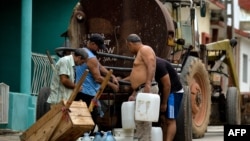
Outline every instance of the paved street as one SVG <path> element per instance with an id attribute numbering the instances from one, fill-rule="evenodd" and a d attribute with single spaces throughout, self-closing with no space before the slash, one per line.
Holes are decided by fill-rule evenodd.
<path id="1" fill-rule="evenodd" d="M 225 140 L 223 138 L 223 126 L 209 126 L 206 135 L 205 133 L 205 137 L 198 139 L 193 139 L 193 141 L 221 141 Z M 0 141 L 20 141 L 19 136 L 20 134 L 21 136 L 21 133 L 15 132 L 2 131 L 1 133 L 0 131 Z"/>
<path id="2" fill-rule="evenodd" d="M 208 126 L 207 132 L 203 138 L 197 139 L 193 139 L 193 141 L 223 141 L 224 139 L 224 127 L 222 126 Z"/>
<path id="3" fill-rule="evenodd" d="M 0 141 L 20 141 L 19 137 L 21 134 L 21 132 L 15 132 L 7 130 L 4 130 L 0 129 Z"/>

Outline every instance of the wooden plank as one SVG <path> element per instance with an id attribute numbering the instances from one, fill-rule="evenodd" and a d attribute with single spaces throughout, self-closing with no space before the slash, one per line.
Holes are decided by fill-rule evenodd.
<path id="1" fill-rule="evenodd" d="M 63 107 L 61 115 L 62 117 L 65 116 L 67 117 L 68 115 L 68 110 L 74 100 L 76 96 L 79 91 L 82 84 L 86 78 L 87 74 L 88 74 L 89 70 L 85 70 L 84 74 L 83 74 L 73 90 L 73 91 L 70 96 L 64 107 Z M 57 125 L 52 127 L 54 128 L 51 128 L 50 132 L 47 134 L 47 138 L 46 141 L 50 141 L 51 140 L 51 136 L 54 134 L 55 130 L 61 121 L 61 119 L 56 120 L 58 121 L 53 122 L 53 124 Z"/>
<path id="2" fill-rule="evenodd" d="M 51 120 L 45 120 L 45 118 L 43 118 L 48 116 L 43 116 L 40 123 L 40 127 L 39 129 L 36 123 L 35 127 L 31 128 L 22 135 L 23 137 L 22 141 L 33 141 L 35 140 L 44 141 L 48 140 L 48 134 L 52 132 L 53 129 L 55 129 L 52 136 L 51 135 L 50 141 L 55 141 L 59 140 L 68 141 L 79 138 L 84 132 L 88 132 L 93 129 L 94 125 L 95 125 L 92 119 L 91 115 L 85 102 L 79 101 L 73 101 L 72 104 L 73 107 L 70 107 L 71 112 L 69 112 L 62 120 L 63 113 L 60 108 L 64 107 L 66 105 L 62 104 L 59 108 L 58 104 L 56 109 L 50 110 L 47 114 L 54 117 L 49 119 Z M 54 124 L 54 123 L 58 122 L 59 119 L 61 119 L 59 124 L 58 125 Z M 33 129 L 36 128 L 36 130 L 30 130 Z M 52 113 L 55 111 L 57 113 Z M 57 109 L 59 110 L 54 110 Z"/>
<path id="3" fill-rule="evenodd" d="M 57 118 L 61 118 L 61 114 L 60 116 L 61 111 L 57 111 L 58 108 L 53 108 L 55 109 L 51 110 L 46 114 L 48 116 L 44 116 L 40 119 L 42 120 L 37 121 L 36 124 L 35 124 L 20 136 L 20 139 L 23 141 L 29 141 L 38 140 L 45 141 L 47 137 L 46 134 L 52 130 L 56 125 L 54 124 L 53 123 L 59 119 Z M 53 118 L 47 118 L 51 116 L 53 116 Z M 45 121 L 47 122 L 44 122 Z"/>
<path id="4" fill-rule="evenodd" d="M 87 108 L 87 104 L 86 103 L 81 101 L 81 100 L 77 101 L 73 101 L 75 102 L 71 104 L 70 107 L 70 108 L 75 107 L 80 107 Z M 65 106 L 67 102 L 67 101 L 65 99 L 63 102 Z"/>
<path id="5" fill-rule="evenodd" d="M 84 74 L 82 75 L 80 79 L 76 85 L 76 87 L 74 88 L 72 93 L 66 103 L 65 108 L 68 109 L 74 100 L 77 95 L 78 91 L 79 93 L 80 88 L 82 85 L 82 84 L 86 78 L 88 73 L 89 73 L 89 70 L 85 70 Z"/>
<path id="6" fill-rule="evenodd" d="M 67 110 L 68 109 L 69 109 L 72 103 L 74 103 L 72 108 L 75 107 L 80 108 L 87 109 L 86 103 L 80 102 L 76 103 L 73 101 L 79 91 L 79 90 L 89 71 L 87 70 L 86 70 L 77 84 L 67 102 L 63 101 L 58 104 L 57 104 L 34 124 L 28 129 L 20 136 L 21 141 L 32 141 L 36 140 L 43 141 L 48 141 L 57 140 L 62 135 L 66 132 L 74 127 L 72 121 L 71 123 L 70 115 Z M 94 127 L 94 123 L 91 117 L 90 113 L 85 114 L 89 110 L 85 110 L 85 113 L 82 114 L 86 116 L 87 120 L 80 120 L 83 121 L 89 121 L 85 124 L 86 123 L 82 124 L 87 126 L 82 126 L 82 128 L 85 128 L 80 130 L 84 131 L 86 130 L 90 130 Z M 75 134 L 75 136 L 82 133 L 82 132 Z M 79 111 L 81 110 L 73 110 L 73 112 Z M 64 112 L 63 109 L 67 109 Z M 64 116 L 67 119 L 63 119 Z"/>
<path id="7" fill-rule="evenodd" d="M 84 132 L 88 132 L 93 129 L 94 125 L 95 125 L 89 112 L 87 107 L 83 108 L 81 107 L 77 107 L 79 108 L 72 108 L 71 107 L 72 111 L 68 113 L 68 117 L 64 117 L 66 118 L 60 122 L 60 123 L 54 132 L 53 136 L 51 138 L 52 141 L 59 141 L 63 140 L 65 141 L 70 140 L 68 141 L 75 140 L 81 136 Z M 83 115 L 79 115 L 78 111 L 79 112 L 84 114 Z M 74 116 L 71 116 L 72 115 Z M 76 115 L 78 116 L 75 116 Z M 68 136 L 65 136 L 66 135 Z"/>
<path id="8" fill-rule="evenodd" d="M 61 141 L 62 140 L 66 141 L 69 140 L 75 140 L 81 136 L 84 132 L 88 132 L 93 129 L 93 128 L 95 124 L 92 119 L 90 112 L 89 112 L 85 102 L 79 101 L 75 101 L 71 104 L 74 105 L 79 105 L 81 106 L 79 107 L 70 107 L 71 112 L 68 113 L 68 119 L 63 120 L 58 126 L 58 127 L 55 131 L 51 140 Z M 83 107 L 80 105 L 84 105 L 84 107 Z M 66 135 L 68 136 L 65 136 Z"/>
<path id="9" fill-rule="evenodd" d="M 61 103 L 59 104 L 57 104 L 54 108 L 49 111 L 37 121 L 36 122 L 35 124 L 34 124 L 21 135 L 20 138 L 22 141 L 27 140 L 31 135 L 36 134 L 37 134 L 38 130 L 43 127 L 46 122 L 51 121 L 54 117 L 55 119 L 56 114 L 57 116 L 59 112 L 60 113 L 63 106 L 65 106 Z"/>
<path id="10" fill-rule="evenodd" d="M 113 70 L 111 70 L 107 73 L 109 74 L 106 74 L 106 75 L 97 93 L 94 98 L 95 99 L 97 99 L 98 100 L 101 96 L 103 92 L 103 91 L 107 85 L 110 78 L 113 72 Z M 94 107 L 94 103 L 93 100 L 92 100 L 89 106 L 89 111 L 92 112 Z"/>

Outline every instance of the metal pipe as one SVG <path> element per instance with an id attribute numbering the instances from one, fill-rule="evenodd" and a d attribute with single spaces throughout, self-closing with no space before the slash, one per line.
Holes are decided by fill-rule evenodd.
<path id="1" fill-rule="evenodd" d="M 125 71 L 131 71 L 132 69 L 133 68 L 120 67 L 116 67 L 108 66 L 104 66 L 105 68 L 114 70 Z"/>
<path id="2" fill-rule="evenodd" d="M 123 55 L 111 54 L 102 52 L 98 52 L 98 55 L 103 56 L 111 57 L 121 59 L 127 60 L 134 61 L 134 57 L 124 56 Z"/>

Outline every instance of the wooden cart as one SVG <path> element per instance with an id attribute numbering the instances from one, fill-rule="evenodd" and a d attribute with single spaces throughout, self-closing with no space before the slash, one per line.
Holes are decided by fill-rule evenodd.
<path id="1" fill-rule="evenodd" d="M 85 102 L 79 101 L 72 101 L 75 99 L 76 95 L 85 79 L 88 72 L 88 69 L 83 75 L 80 80 L 77 84 L 76 88 L 73 91 L 68 101 L 62 101 L 61 103 L 57 104 L 28 129 L 20 136 L 21 141 L 76 141 L 84 132 L 88 132 L 92 130 L 94 127 L 95 123 L 94 123 L 89 110 Z M 111 71 L 106 75 L 105 79 L 102 84 L 100 89 L 102 93 L 102 91 L 106 86 L 108 81 L 109 81 L 112 71 Z"/>

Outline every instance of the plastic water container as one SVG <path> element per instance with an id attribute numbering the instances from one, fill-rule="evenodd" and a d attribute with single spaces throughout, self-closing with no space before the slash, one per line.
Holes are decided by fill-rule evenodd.
<path id="1" fill-rule="evenodd" d="M 144 121 L 157 122 L 159 117 L 160 101 L 160 96 L 158 94 L 146 93 L 138 93 L 136 99 L 135 116 L 135 120 L 142 121 Z"/>
<path id="2" fill-rule="evenodd" d="M 128 102 L 123 102 L 121 108 L 121 112 L 122 112 L 121 116 L 122 120 L 122 128 L 125 129 L 135 129 L 135 117 L 134 119 L 135 115 L 135 101 L 126 101 Z"/>
<path id="3" fill-rule="evenodd" d="M 116 140 L 113 136 L 111 132 L 112 131 L 108 131 L 107 133 L 107 137 L 106 137 L 105 141 L 116 141 Z"/>
<path id="4" fill-rule="evenodd" d="M 101 141 L 102 140 L 101 133 L 100 132 L 96 132 L 95 135 L 94 139 L 92 140 L 95 141 Z"/>
<path id="5" fill-rule="evenodd" d="M 107 136 L 107 132 L 104 132 L 102 137 L 101 141 L 105 141 Z"/>
<path id="6" fill-rule="evenodd" d="M 113 131 L 114 137 L 116 140 L 117 141 L 134 141 L 134 131 L 136 130 L 132 129 L 128 129 L 118 128 L 114 128 Z"/>
<path id="7" fill-rule="evenodd" d="M 118 141 L 134 141 L 134 137 L 120 137 L 114 136 L 115 140 Z"/>
<path id="8" fill-rule="evenodd" d="M 92 140 L 89 135 L 88 133 L 84 133 L 84 135 L 81 139 L 81 141 L 92 141 Z"/>
<path id="9" fill-rule="evenodd" d="M 163 135 L 161 127 L 152 127 L 151 130 L 151 140 L 154 141 L 163 141 Z"/>

